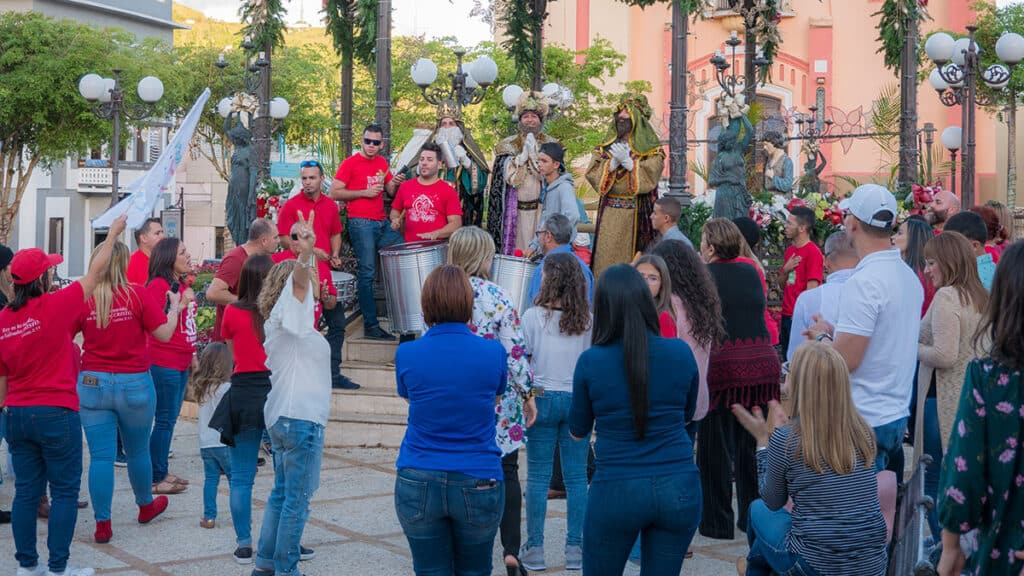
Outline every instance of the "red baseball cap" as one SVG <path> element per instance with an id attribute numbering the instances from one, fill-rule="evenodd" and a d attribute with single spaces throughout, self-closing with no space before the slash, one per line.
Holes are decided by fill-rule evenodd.
<path id="1" fill-rule="evenodd" d="M 37 248 L 29 248 L 18 251 L 14 256 L 11 262 L 11 274 L 15 285 L 22 285 L 29 284 L 39 278 L 49 269 L 60 264 L 64 261 L 62 255 L 48 254 Z"/>

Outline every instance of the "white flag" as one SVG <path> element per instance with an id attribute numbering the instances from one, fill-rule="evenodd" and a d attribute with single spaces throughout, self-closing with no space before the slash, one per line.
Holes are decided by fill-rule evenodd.
<path id="1" fill-rule="evenodd" d="M 184 119 L 176 133 L 153 166 L 140 178 L 128 185 L 125 189 L 131 194 L 91 222 L 94 229 L 108 228 L 116 218 L 127 212 L 127 229 L 137 229 L 154 211 L 161 195 L 169 191 L 175 173 L 183 158 L 206 103 L 211 93 L 210 89 L 206 88 Z"/>

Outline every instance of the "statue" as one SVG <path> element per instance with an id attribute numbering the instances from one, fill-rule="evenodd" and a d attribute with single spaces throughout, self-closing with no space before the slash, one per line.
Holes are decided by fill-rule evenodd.
<path id="1" fill-rule="evenodd" d="M 641 94 L 624 96 L 616 109 L 613 121 L 613 136 L 594 150 L 586 174 L 587 180 L 600 195 L 596 226 L 592 265 L 596 277 L 605 269 L 615 264 L 631 262 L 636 251 L 645 249 L 655 235 L 650 219 L 657 193 L 657 186 L 665 166 L 665 158 L 660 139 L 649 122 L 652 111 L 645 96 Z"/>
<path id="2" fill-rule="evenodd" d="M 446 99 L 437 106 L 437 122 L 434 128 L 416 128 L 412 138 L 399 155 L 395 173 L 407 172 L 407 178 L 413 178 L 412 170 L 416 167 L 420 150 L 425 142 L 432 141 L 441 146 L 444 165 L 439 173 L 441 179 L 453 185 L 459 193 L 464 225 L 481 226 L 483 214 L 483 197 L 487 186 L 489 171 L 485 158 L 463 122 L 461 107 L 451 100 Z"/>
<path id="3" fill-rule="evenodd" d="M 817 142 L 809 141 L 804 144 L 803 151 L 807 156 L 807 160 L 804 165 L 803 169 L 803 173 L 800 180 L 800 187 L 801 195 L 813 193 L 820 193 L 820 181 L 819 177 L 827 165 L 826 157 L 820 152 Z"/>
<path id="4" fill-rule="evenodd" d="M 764 179 L 764 188 L 775 195 L 779 195 L 787 199 L 791 198 L 794 181 L 794 171 L 793 162 L 786 153 L 784 136 L 776 131 L 769 131 L 764 134 L 763 146 L 767 157 L 765 164 Z"/>
<path id="5" fill-rule="evenodd" d="M 542 132 L 543 122 L 550 109 L 548 99 L 543 93 L 526 91 L 519 97 L 514 113 L 518 119 L 519 133 L 504 139 L 496 145 L 492 177 L 487 200 L 487 230 L 493 236 L 498 254 L 513 255 L 517 249 L 525 253 L 535 236 L 541 211 L 540 198 L 542 182 L 537 165 L 537 155 L 542 144 L 558 141 Z"/>
<path id="6" fill-rule="evenodd" d="M 249 225 L 256 218 L 257 172 L 252 160 L 251 133 L 246 126 L 241 112 L 231 112 L 225 120 L 224 130 L 235 149 L 231 159 L 231 170 L 226 201 L 225 214 L 226 223 L 236 247 L 247 242 Z"/>
<path id="7" fill-rule="evenodd" d="M 720 115 L 724 128 L 719 137 L 717 153 L 712 163 L 707 184 L 716 189 L 713 213 L 714 217 L 723 217 L 730 220 L 740 217 L 748 217 L 752 199 L 746 188 L 746 172 L 744 151 L 753 139 L 754 128 L 746 116 L 745 112 L 746 106 L 738 104 L 732 97 L 726 97 L 720 103 Z M 742 139 L 740 135 L 741 127 L 743 132 Z"/>

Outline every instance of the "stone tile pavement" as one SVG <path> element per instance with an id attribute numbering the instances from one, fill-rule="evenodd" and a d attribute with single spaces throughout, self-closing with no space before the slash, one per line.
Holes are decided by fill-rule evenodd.
<path id="1" fill-rule="evenodd" d="M 135 522 L 136 510 L 125 468 L 116 469 L 116 487 L 113 509 L 113 538 L 109 544 L 95 544 L 92 539 L 94 525 L 91 507 L 80 511 L 72 553 L 73 564 L 96 567 L 98 573 L 125 576 L 190 576 L 195 575 L 248 576 L 252 568 L 240 566 L 233 561 L 234 533 L 231 526 L 226 479 L 222 478 L 219 491 L 217 528 L 205 531 L 197 525 L 202 512 L 202 462 L 199 456 L 195 421 L 181 420 L 178 425 L 170 468 L 173 473 L 191 480 L 192 485 L 186 493 L 172 496 L 168 511 L 149 525 L 141 526 Z M 320 488 L 315 496 L 303 543 L 317 551 L 317 558 L 299 565 L 306 576 L 364 575 L 369 574 L 384 576 L 413 574 L 411 558 L 393 507 L 393 494 L 395 450 L 327 448 L 324 453 Z M 746 544 L 741 533 L 735 541 L 713 541 L 697 536 L 692 545 L 695 557 L 685 562 L 682 575 L 735 575 L 735 557 L 746 554 Z M 550 501 L 546 530 L 547 571 L 542 574 L 553 576 L 581 574 L 564 570 L 565 501 Z M 257 539 L 266 499 L 273 483 L 271 467 L 260 468 L 254 489 L 253 536 Z M 0 526 L 0 574 L 15 574 L 14 547 L 9 524 Z M 14 485 L 9 481 L 0 486 L 0 508 L 9 509 Z M 44 563 L 46 524 L 40 520 L 38 546 Z M 503 574 L 499 547 L 495 546 L 495 574 Z M 87 477 L 83 476 L 82 495 L 88 496 Z M 525 486 L 525 456 L 520 466 Z M 638 573 L 627 567 L 627 574 Z"/>

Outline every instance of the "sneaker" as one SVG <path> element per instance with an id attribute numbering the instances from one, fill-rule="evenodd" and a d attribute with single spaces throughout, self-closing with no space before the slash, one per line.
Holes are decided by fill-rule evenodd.
<path id="1" fill-rule="evenodd" d="M 311 560 L 315 558 L 316 554 L 315 550 L 300 545 L 300 561 L 307 561 Z"/>
<path id="2" fill-rule="evenodd" d="M 532 546 L 523 545 L 520 551 L 519 557 L 520 565 L 530 571 L 542 571 L 546 570 L 546 566 L 543 546 Z"/>
<path id="3" fill-rule="evenodd" d="M 173 458 L 174 456 L 174 450 L 172 449 L 171 448 L 168 452 L 168 459 Z"/>
<path id="4" fill-rule="evenodd" d="M 43 565 L 38 565 L 31 568 L 18 567 L 16 574 L 18 576 L 44 576 L 46 573 L 46 567 Z"/>
<path id="5" fill-rule="evenodd" d="M 69 565 L 67 565 L 64 571 L 59 573 L 55 573 L 51 571 L 46 571 L 45 576 L 92 576 L 95 574 L 95 570 L 91 568 L 80 568 Z"/>
<path id="6" fill-rule="evenodd" d="M 125 468 L 127 467 L 127 459 L 125 453 L 118 453 L 115 459 L 115 463 L 114 463 L 116 467 Z"/>
<path id="7" fill-rule="evenodd" d="M 396 337 L 383 329 L 379 325 L 364 329 L 364 337 L 368 339 L 391 342 L 396 340 Z"/>
<path id="8" fill-rule="evenodd" d="M 201 518 L 199 524 L 201 528 L 208 529 L 215 529 L 216 525 L 215 519 Z"/>
<path id="9" fill-rule="evenodd" d="M 7 524 L 11 523 L 11 511 L 0 510 L 0 524 Z"/>
<path id="10" fill-rule="evenodd" d="M 237 547 L 233 554 L 234 559 L 237 563 L 245 565 L 253 563 L 253 550 L 251 546 L 247 546 L 245 547 Z"/>
<path id="11" fill-rule="evenodd" d="M 262 457 L 258 457 L 257 460 L 257 467 L 262 467 L 267 463 L 266 459 Z"/>
<path id="12" fill-rule="evenodd" d="M 565 570 L 582 570 L 582 547 L 578 545 L 567 545 L 565 548 Z"/>
<path id="13" fill-rule="evenodd" d="M 345 376 L 340 374 L 332 379 L 332 388 L 335 389 L 356 390 L 362 387 Z"/>

